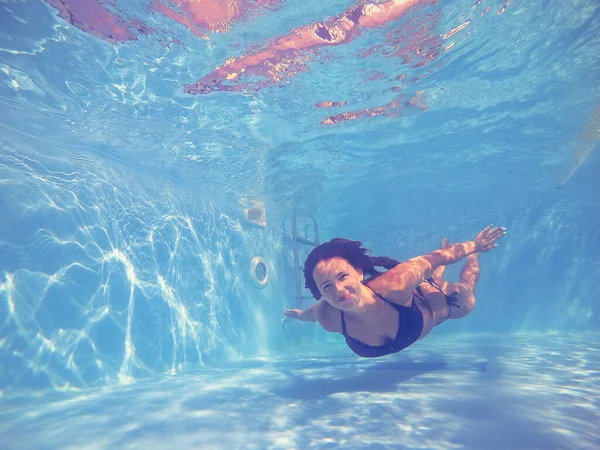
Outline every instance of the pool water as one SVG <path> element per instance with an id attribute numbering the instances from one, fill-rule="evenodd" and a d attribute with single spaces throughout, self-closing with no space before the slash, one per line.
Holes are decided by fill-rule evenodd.
<path id="1" fill-rule="evenodd" d="M 0 449 L 112 448 L 184 448 L 599 449 L 600 251 L 600 152 L 600 4 L 595 0 L 540 2 L 525 0 L 392 0 L 388 1 L 178 0 L 8 0 L 0 4 Z M 506 226 L 508 233 L 494 250 L 482 256 L 476 308 L 467 318 L 444 322 L 424 340 L 395 355 L 362 361 L 347 348 L 341 335 L 325 332 L 315 323 L 282 322 L 283 310 L 314 304 L 296 264 L 301 265 L 315 242 L 344 237 L 362 241 L 374 255 L 404 260 L 437 249 L 443 237 L 455 242 L 471 240 L 489 223 Z M 457 281 L 461 263 L 446 269 L 446 280 Z"/>

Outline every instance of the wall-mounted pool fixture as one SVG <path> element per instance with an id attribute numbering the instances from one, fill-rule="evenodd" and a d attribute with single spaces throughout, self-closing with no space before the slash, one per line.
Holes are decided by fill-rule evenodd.
<path id="1" fill-rule="evenodd" d="M 266 263 L 262 257 L 256 256 L 252 260 L 250 266 L 250 275 L 253 282 L 256 287 L 260 289 L 264 288 L 268 282 L 269 278 L 269 274 L 268 267 Z"/>
<path id="2" fill-rule="evenodd" d="M 256 200 L 252 200 L 252 205 L 249 207 L 244 209 L 244 217 L 247 222 L 260 227 L 266 227 L 266 212 L 264 202 Z"/>

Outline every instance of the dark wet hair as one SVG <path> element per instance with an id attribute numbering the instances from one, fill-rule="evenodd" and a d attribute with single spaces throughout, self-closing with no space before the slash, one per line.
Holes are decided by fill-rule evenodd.
<path id="1" fill-rule="evenodd" d="M 304 266 L 305 287 L 310 290 L 315 299 L 321 299 L 321 294 L 314 280 L 313 273 L 315 266 L 322 260 L 338 257 L 344 258 L 356 269 L 362 270 L 364 274 L 370 278 L 376 277 L 382 273 L 374 268 L 377 267 L 382 267 L 389 270 L 401 262 L 388 257 L 375 257 L 367 255 L 369 249 L 363 248 L 361 241 L 354 241 L 342 238 L 335 238 L 330 241 L 322 244 L 316 247 L 311 251 L 306 260 Z"/>

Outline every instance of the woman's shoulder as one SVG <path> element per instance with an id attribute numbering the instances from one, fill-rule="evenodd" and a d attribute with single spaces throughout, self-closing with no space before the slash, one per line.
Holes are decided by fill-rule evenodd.
<path id="1" fill-rule="evenodd" d="M 317 315 L 317 319 L 319 323 L 326 331 L 333 332 L 342 332 L 341 325 L 341 314 L 338 309 L 334 308 L 330 305 L 325 300 L 321 300 L 318 305 Z"/>
<path id="2" fill-rule="evenodd" d="M 399 278 L 398 274 L 391 271 L 388 271 L 371 280 L 364 284 L 378 295 L 393 303 L 394 303 L 404 306 L 412 300 L 412 291 L 406 291 L 403 287 L 404 285 Z"/>
<path id="3" fill-rule="evenodd" d="M 388 270 L 388 271 L 378 275 L 374 278 L 368 280 L 364 283 L 368 288 L 375 292 L 379 295 L 386 297 L 389 292 L 393 290 L 396 283 L 396 274 Z"/>

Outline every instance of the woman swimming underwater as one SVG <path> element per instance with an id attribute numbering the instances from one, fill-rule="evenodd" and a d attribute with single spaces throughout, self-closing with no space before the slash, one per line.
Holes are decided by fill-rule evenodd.
<path id="1" fill-rule="evenodd" d="M 481 231 L 473 241 L 450 245 L 444 240 L 440 249 L 401 263 L 387 257 L 371 257 L 359 241 L 336 238 L 313 249 L 306 259 L 304 267 L 305 285 L 319 302 L 304 310 L 288 309 L 284 312 L 288 318 L 306 321 L 317 321 L 325 330 L 343 334 L 349 348 L 355 353 L 363 357 L 378 357 L 401 351 L 429 334 L 433 327 L 450 318 L 455 319 L 465 317 L 475 306 L 475 287 L 480 274 L 478 252 L 486 252 L 497 246 L 496 241 L 506 234 L 505 228 L 490 226 Z M 455 263 L 463 258 L 467 258 L 458 283 L 443 282 L 442 277 L 445 266 Z M 384 274 L 376 271 L 376 265 L 388 269 Z"/>

